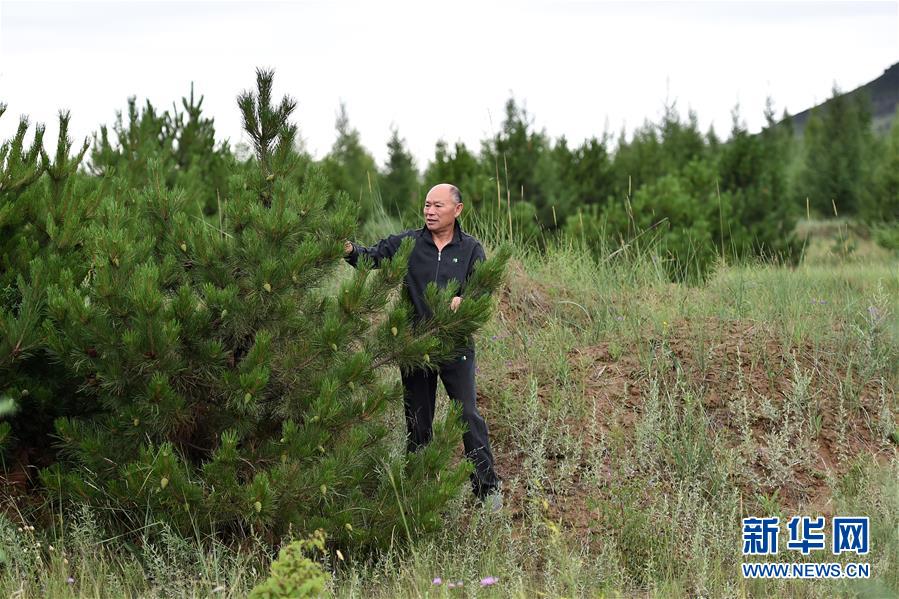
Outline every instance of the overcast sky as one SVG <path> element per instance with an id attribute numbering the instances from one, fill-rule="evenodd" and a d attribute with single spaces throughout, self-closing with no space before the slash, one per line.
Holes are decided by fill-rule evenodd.
<path id="1" fill-rule="evenodd" d="M 574 143 L 607 130 L 614 135 L 660 117 L 666 98 L 682 110 L 696 109 L 703 131 L 712 123 L 722 137 L 730 130 L 731 111 L 737 102 L 751 130 L 760 127 L 766 95 L 773 97 L 778 111 L 798 112 L 828 97 L 834 84 L 847 91 L 874 79 L 899 59 L 899 2 L 489 2 L 302 1 L 298 2 L 0 2 L 0 101 L 8 103 L 8 111 L 0 120 L 0 139 L 10 137 L 21 113 L 46 124 L 51 148 L 56 136 L 56 114 L 61 107 L 72 110 L 72 132 L 82 138 L 104 123 L 111 124 L 131 94 L 165 109 L 188 92 L 193 81 L 222 138 L 243 139 L 235 96 L 253 84 L 257 65 L 276 69 L 276 95 L 291 94 L 299 103 L 294 117 L 309 151 L 321 158 L 333 144 L 335 117 L 341 100 L 367 148 L 383 163 L 391 124 L 397 126 L 423 168 L 437 140 L 462 141 L 474 149 L 501 124 L 505 100 L 513 94 L 552 137 L 564 135 Z"/>

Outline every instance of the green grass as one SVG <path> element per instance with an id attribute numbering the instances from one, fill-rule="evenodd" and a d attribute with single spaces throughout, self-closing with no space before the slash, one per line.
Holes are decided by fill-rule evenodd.
<path id="1" fill-rule="evenodd" d="M 807 252 L 805 262 L 794 268 L 769 264 L 719 265 L 704 285 L 670 284 L 652 253 L 597 261 L 578 243 L 551 244 L 545 253 L 519 244 L 494 318 L 478 337 L 479 388 L 506 494 L 506 509 L 500 514 L 484 513 L 465 493 L 453 502 L 441 533 L 396 547 L 376 558 L 353 555 L 352 548 L 322 557 L 323 567 L 332 572 L 329 591 L 338 597 L 516 597 L 645 596 L 776 597 L 887 596 L 899 594 L 899 458 L 897 454 L 899 401 L 899 262 L 889 254 L 825 256 Z M 164 533 L 142 543 L 107 537 L 90 513 L 59 514 L 37 523 L 23 506 L 8 506 L 0 521 L 0 595 L 26 597 L 61 596 L 242 596 L 264 577 L 274 552 L 251 540 L 239 548 Z M 869 581 L 744 581 L 739 573 L 742 516 L 775 515 L 868 515 L 872 528 Z M 508 236 L 491 235 L 486 223 L 471 223 L 490 249 Z M 393 229 L 387 220 L 360 239 L 365 242 Z M 805 561 L 833 561 L 832 555 L 812 555 Z M 779 560 L 801 561 L 799 555 L 787 551 Z M 489 575 L 499 580 L 484 588 L 478 582 Z M 391 416 L 401 423 L 400 405 Z"/>

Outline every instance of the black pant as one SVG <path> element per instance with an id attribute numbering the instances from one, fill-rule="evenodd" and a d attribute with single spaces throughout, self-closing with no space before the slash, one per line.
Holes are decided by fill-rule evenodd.
<path id="1" fill-rule="evenodd" d="M 449 397 L 462 404 L 462 418 L 468 428 L 463 436 L 465 455 L 476 466 L 471 478 L 473 492 L 480 498 L 496 490 L 499 481 L 494 469 L 494 461 L 489 442 L 487 424 L 476 409 L 475 356 L 473 348 L 468 348 L 459 358 L 442 366 L 438 372 L 419 370 L 402 375 L 405 411 L 408 435 L 407 451 L 412 452 L 431 441 L 438 373 Z"/>

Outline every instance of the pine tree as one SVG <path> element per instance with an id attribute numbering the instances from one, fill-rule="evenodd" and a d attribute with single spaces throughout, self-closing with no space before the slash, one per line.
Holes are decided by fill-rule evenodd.
<path id="1" fill-rule="evenodd" d="M 178 175 L 176 184 L 183 187 L 188 196 L 195 198 L 201 204 L 206 215 L 211 215 L 217 213 L 221 195 L 227 188 L 226 180 L 233 158 L 226 140 L 216 144 L 214 119 L 205 117 L 202 113 L 203 95 L 196 101 L 192 84 L 189 98 L 182 98 L 183 113 L 173 108 L 173 126 L 176 133 L 175 162 Z"/>
<path id="2" fill-rule="evenodd" d="M 551 210 L 544 190 L 538 177 L 540 157 L 549 149 L 549 140 L 544 131 L 534 131 L 533 120 L 524 107 L 519 107 L 513 97 L 506 101 L 505 117 L 500 130 L 492 139 L 482 144 L 482 163 L 497 175 L 502 189 L 501 197 L 513 200 L 528 202 L 540 213 L 541 225 L 545 227 L 552 227 Z"/>
<path id="3" fill-rule="evenodd" d="M 620 198 L 628 194 L 633 195 L 642 185 L 650 183 L 665 175 L 676 175 L 690 163 L 706 157 L 707 150 L 704 137 L 698 128 L 698 119 L 696 113 L 690 110 L 686 122 L 682 120 L 674 103 L 666 104 L 661 122 L 657 124 L 647 121 L 635 130 L 631 140 L 627 141 L 624 131 L 620 133 L 613 164 L 614 198 Z"/>
<path id="4" fill-rule="evenodd" d="M 0 420 L 15 414 L 22 389 L 20 369 L 41 339 L 37 330 L 40 314 L 40 302 L 37 292 L 26 290 L 26 280 L 21 272 L 23 256 L 18 252 L 23 246 L 26 251 L 33 249 L 25 233 L 25 227 L 30 215 L 25 202 L 21 201 L 22 194 L 40 178 L 46 168 L 47 158 L 42 149 L 43 126 L 36 127 L 32 145 L 26 149 L 25 136 L 29 128 L 29 120 L 22 116 L 14 138 L 0 145 Z M 0 421 L 0 451 L 11 442 L 12 430 L 9 422 Z M 6 111 L 7 105 L 0 103 L 0 118 Z M 26 265 L 30 256 L 24 256 Z"/>
<path id="5" fill-rule="evenodd" d="M 388 150 L 388 155 L 383 174 L 380 179 L 380 186 L 382 202 L 388 212 L 397 217 L 401 217 L 420 214 L 423 197 L 414 158 L 405 146 L 405 140 L 400 138 L 398 129 L 394 127 L 391 131 L 391 137 L 387 144 Z"/>
<path id="6" fill-rule="evenodd" d="M 808 196 L 810 205 L 822 216 L 833 216 L 835 204 L 838 214 L 856 215 L 871 180 L 871 151 L 872 147 L 871 116 L 867 98 L 863 95 L 847 96 L 834 87 L 832 97 L 823 107 L 813 110 L 804 131 L 805 160 L 797 192 L 803 200 Z"/>
<path id="7" fill-rule="evenodd" d="M 148 99 L 142 110 L 137 109 L 136 97 L 128 98 L 128 123 L 123 123 L 122 112 L 118 113 L 113 129 L 115 141 L 111 139 L 108 127 L 102 125 L 99 135 L 95 135 L 91 156 L 91 171 L 102 176 L 115 173 L 130 187 L 141 187 L 150 183 L 148 178 L 151 172 L 158 173 L 161 178 L 159 182 L 170 189 L 180 186 L 194 202 L 199 203 L 207 216 L 217 212 L 222 193 L 225 191 L 227 175 L 234 159 L 226 141 L 216 145 L 214 121 L 202 113 L 203 95 L 196 101 L 192 84 L 190 96 L 181 99 L 183 111 L 174 106 L 172 112 L 164 111 L 160 113 Z M 151 163 L 158 165 L 154 170 L 150 168 Z"/>
<path id="8" fill-rule="evenodd" d="M 166 177 L 164 183 L 169 187 L 173 187 L 176 174 L 174 167 L 174 158 L 176 135 L 171 115 L 166 112 L 159 113 L 148 99 L 143 109 L 138 109 L 136 97 L 129 97 L 128 102 L 128 121 L 124 122 L 122 112 L 117 112 L 116 121 L 112 127 L 115 139 L 111 138 L 109 128 L 105 125 L 101 126 L 99 136 L 95 134 L 90 159 L 92 172 L 101 176 L 115 173 L 133 186 L 142 186 L 148 183 L 149 165 L 152 160 L 159 162 Z"/>
<path id="9" fill-rule="evenodd" d="M 360 221 L 366 221 L 377 214 L 382 207 L 375 194 L 378 188 L 378 173 L 375 160 L 362 144 L 358 130 L 351 126 L 345 103 L 341 103 L 335 125 L 337 137 L 331 150 L 323 161 L 322 166 L 324 174 L 337 190 L 346 192 L 353 200 L 361 205 Z"/>
<path id="10" fill-rule="evenodd" d="M 546 203 L 538 213 L 538 218 L 541 223 L 548 223 L 548 228 L 554 229 L 562 226 L 567 219 L 574 218 L 582 219 L 583 212 L 588 205 L 604 205 L 612 193 L 612 164 L 607 149 L 607 137 L 601 138 L 591 137 L 574 149 L 569 149 L 566 138 L 562 137 L 548 150 L 540 155 L 535 176 L 546 197 Z"/>
<path id="11" fill-rule="evenodd" d="M 662 149 L 656 125 L 647 121 L 633 132 L 632 139 L 628 141 L 623 128 L 617 142 L 612 168 L 614 187 L 613 198 L 619 199 L 632 194 L 644 184 L 650 183 L 664 174 Z"/>
<path id="12" fill-rule="evenodd" d="M 692 162 L 705 157 L 705 140 L 698 127 L 698 117 L 694 110 L 689 110 L 686 121 L 682 120 L 675 104 L 673 103 L 665 106 L 665 113 L 659 128 L 661 137 L 662 163 L 663 173 L 675 173 Z"/>
<path id="13" fill-rule="evenodd" d="M 31 147 L 25 148 L 25 137 L 30 126 L 28 118 L 23 116 L 20 120 L 15 136 L 0 146 L 0 251 L 0 289 L 5 289 L 4 295 L 8 295 L 17 275 L 22 269 L 21 243 L 25 242 L 25 227 L 29 218 L 28 203 L 20 200 L 21 195 L 44 173 L 48 158 L 43 151 L 42 142 L 44 128 L 41 124 L 36 127 Z M 0 103 L 0 118 L 6 112 L 6 105 Z M 32 256 L 28 253 L 24 263 Z"/>
<path id="14" fill-rule="evenodd" d="M 579 184 L 578 205 L 605 204 L 611 196 L 613 187 L 612 172 L 612 164 L 607 148 L 607 137 L 599 139 L 593 137 L 586 139 L 576 152 L 575 177 Z"/>
<path id="15" fill-rule="evenodd" d="M 707 149 L 710 157 L 716 157 L 720 149 L 721 141 L 716 132 L 713 125 L 710 125 L 709 129 L 705 137 Z"/>
<path id="16" fill-rule="evenodd" d="M 25 467 L 50 459 L 52 421 L 79 408 L 67 383 L 71 383 L 64 371 L 48 354 L 41 322 L 44 315 L 46 286 L 65 272 L 82 278 L 89 268 L 83 250 L 87 221 L 96 208 L 101 193 L 108 191 L 77 170 L 88 147 L 87 141 L 72 156 L 73 142 L 68 136 L 69 114 L 62 111 L 59 116 L 59 135 L 55 154 L 50 159 L 43 147 L 43 126 L 36 127 L 34 141 L 27 152 L 23 151 L 23 136 L 29 125 L 24 117 L 15 137 L 0 148 L 0 214 L 4 260 L 0 269 L 1 290 L 0 311 L 0 395 L 11 410 L 2 426 L 6 433 L 0 447 L 15 445 L 17 458 L 6 461 L 7 468 L 21 475 L 22 481 L 30 476 Z"/>
<path id="17" fill-rule="evenodd" d="M 129 531 L 160 519 L 184 532 L 257 533 L 275 540 L 291 528 L 298 533 L 323 529 L 332 541 L 345 547 L 383 545 L 417 530 L 438 527 L 442 508 L 466 481 L 467 462 L 449 466 L 461 433 L 457 410 L 435 426 L 435 438 L 425 449 L 407 456 L 393 449 L 402 424 L 394 409 L 403 393 L 391 373 L 395 368 L 432 367 L 451 357 L 489 316 L 490 292 L 498 285 L 506 252 L 481 264 L 466 287 L 466 302 L 454 313 L 448 308 L 454 289 L 427 290 L 434 317 L 418 328 L 410 324 L 411 305 L 399 293 L 410 245 L 375 272 L 368 263 L 338 272 L 344 243 L 355 227 L 357 205 L 344 193 L 333 194 L 323 175 L 313 170 L 300 190 L 290 175 L 300 162 L 294 150 L 297 127 L 289 122 L 295 101 L 272 102 L 273 72 L 257 71 L 257 92 L 243 92 L 237 100 L 256 155 L 250 166 L 232 173 L 220 222 L 203 220 L 200 207 L 182 192 L 161 184 L 161 173 L 150 172 L 148 185 L 123 196 L 106 198 L 91 225 L 84 254 L 91 257 L 90 273 L 83 279 L 65 272 L 47 290 L 48 347 L 76 383 L 75 394 L 91 407 L 54 423 L 63 459 L 40 472 L 49 494 L 102 507 Z"/>
<path id="18" fill-rule="evenodd" d="M 718 205 L 715 200 L 714 171 L 710 164 L 701 160 L 694 160 L 681 169 L 678 174 L 668 174 L 638 188 L 632 199 L 616 199 L 605 207 L 600 218 L 610 239 L 620 247 L 625 245 L 633 252 L 650 251 L 660 255 L 667 274 L 673 280 L 694 283 L 702 281 L 713 264 L 717 239 Z"/>
<path id="19" fill-rule="evenodd" d="M 793 231 L 796 220 L 796 211 L 789 198 L 787 170 L 793 135 L 789 119 L 779 123 L 775 121 L 772 101 L 768 99 L 765 111 L 766 125 L 758 135 L 751 135 L 739 115 L 738 107 L 734 109 L 731 136 L 720 152 L 718 166 L 720 190 L 727 197 L 722 206 L 716 231 L 718 243 L 726 247 L 719 248 L 727 257 L 733 252 L 737 258 L 753 255 L 792 257 L 799 247 Z M 725 214 L 723 206 L 727 206 L 731 209 Z"/>
<path id="20" fill-rule="evenodd" d="M 889 135 L 885 142 L 885 146 L 882 157 L 877 165 L 873 178 L 873 192 L 863 197 L 860 214 L 866 221 L 873 223 L 896 223 L 899 219 L 899 108 L 894 118 Z"/>
<path id="21" fill-rule="evenodd" d="M 535 178 L 539 183 L 545 194 L 546 203 L 538 218 L 548 230 L 556 229 L 564 224 L 566 217 L 575 211 L 579 201 L 578 193 L 582 184 L 577 179 L 577 156 L 568 146 L 567 139 L 563 135 L 552 147 L 539 156 L 536 167 Z"/>

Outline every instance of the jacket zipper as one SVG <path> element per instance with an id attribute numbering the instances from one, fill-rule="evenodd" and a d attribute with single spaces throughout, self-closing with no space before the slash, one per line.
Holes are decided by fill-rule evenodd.
<path id="1" fill-rule="evenodd" d="M 438 250 L 437 266 L 435 274 L 435 282 L 437 282 L 437 279 L 439 274 L 439 270 L 442 250 Z"/>

